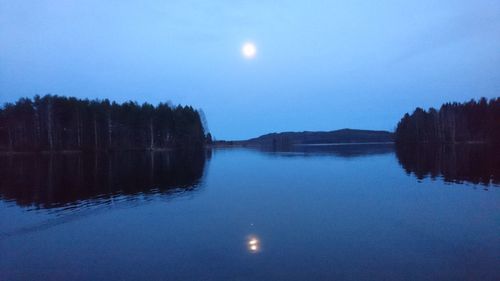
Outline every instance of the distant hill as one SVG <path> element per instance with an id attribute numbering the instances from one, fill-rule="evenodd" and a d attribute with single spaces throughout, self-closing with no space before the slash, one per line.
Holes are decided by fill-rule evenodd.
<path id="1" fill-rule="evenodd" d="M 340 129 L 342 130 L 328 131 L 319 131 L 313 132 L 309 131 L 299 132 L 292 132 L 272 133 L 264 135 L 244 141 L 234 143 L 252 145 L 286 145 L 309 144 L 347 143 L 369 143 L 394 142 L 394 134 L 390 132 L 386 131 L 359 130 L 353 129 Z"/>

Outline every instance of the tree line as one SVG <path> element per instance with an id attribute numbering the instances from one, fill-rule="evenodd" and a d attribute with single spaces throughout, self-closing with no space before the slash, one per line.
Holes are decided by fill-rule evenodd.
<path id="1" fill-rule="evenodd" d="M 182 146 L 202 146 L 211 135 L 206 133 L 200 112 L 189 106 L 175 106 L 165 103 L 161 103 L 155 106 L 148 103 L 140 104 L 130 101 L 121 104 L 107 100 L 92 100 L 52 95 L 46 95 L 42 97 L 22 98 L 14 103 L 6 103 L 0 109 L 0 150 L 15 151 L 91 151 L 136 149 L 149 150 L 170 148 Z"/>
<path id="2" fill-rule="evenodd" d="M 431 108 L 427 111 L 421 108 L 417 108 L 411 115 L 407 113 L 398 123 L 395 133 L 395 141 L 401 143 L 461 143 L 470 142 L 493 143 L 500 143 L 500 98 L 490 99 L 482 98 L 478 101 L 473 100 L 463 103 L 447 103 L 442 105 L 439 110 Z"/>

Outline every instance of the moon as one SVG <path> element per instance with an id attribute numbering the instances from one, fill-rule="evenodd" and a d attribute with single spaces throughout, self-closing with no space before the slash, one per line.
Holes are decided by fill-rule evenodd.
<path id="1" fill-rule="evenodd" d="M 246 59 L 252 59 L 256 56 L 257 50 L 256 46 L 254 43 L 250 42 L 245 42 L 247 43 L 244 43 L 241 50 L 243 55 Z"/>

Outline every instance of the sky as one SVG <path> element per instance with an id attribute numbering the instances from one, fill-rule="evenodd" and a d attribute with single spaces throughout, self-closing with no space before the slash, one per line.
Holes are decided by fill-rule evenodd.
<path id="1" fill-rule="evenodd" d="M 209 129 L 216 139 L 245 139 L 271 132 L 329 130 L 345 128 L 393 130 L 404 113 L 413 111 L 417 107 L 438 107 L 447 101 L 466 101 L 483 97 L 491 98 L 500 96 L 500 1 L 471 0 L 341 1 L 248 1 L 226 0 L 196 1 L 187 0 L 137 1 L 0 0 L 0 103 L 12 102 L 21 97 L 49 94 L 90 98 L 157 103 L 187 104 L 204 111 Z M 253 60 L 242 56 L 241 49 L 245 42 L 253 42 L 258 50 Z"/>

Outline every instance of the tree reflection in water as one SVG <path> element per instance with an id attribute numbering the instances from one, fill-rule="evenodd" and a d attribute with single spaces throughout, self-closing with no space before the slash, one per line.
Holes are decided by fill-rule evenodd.
<path id="1" fill-rule="evenodd" d="M 110 200 L 118 196 L 125 196 L 130 200 L 139 195 L 145 195 L 175 193 L 196 189 L 203 175 L 206 158 L 211 155 L 204 150 L 180 150 L 176 151 L 148 152 L 129 151 L 131 152 L 85 154 L 81 153 L 33 154 L 0 155 L 0 199 L 12 201 L 21 206 L 37 209 L 46 209 L 78 207 L 84 204 L 105 204 Z"/>
<path id="2" fill-rule="evenodd" d="M 413 174 L 419 179 L 423 179 L 427 177 L 434 179 L 441 176 L 445 182 L 461 183 L 465 182 L 487 186 L 492 185 L 500 185 L 500 147 L 496 146 L 475 144 L 461 145 L 405 145 L 396 145 L 396 153 L 399 162 L 408 174 Z"/>

